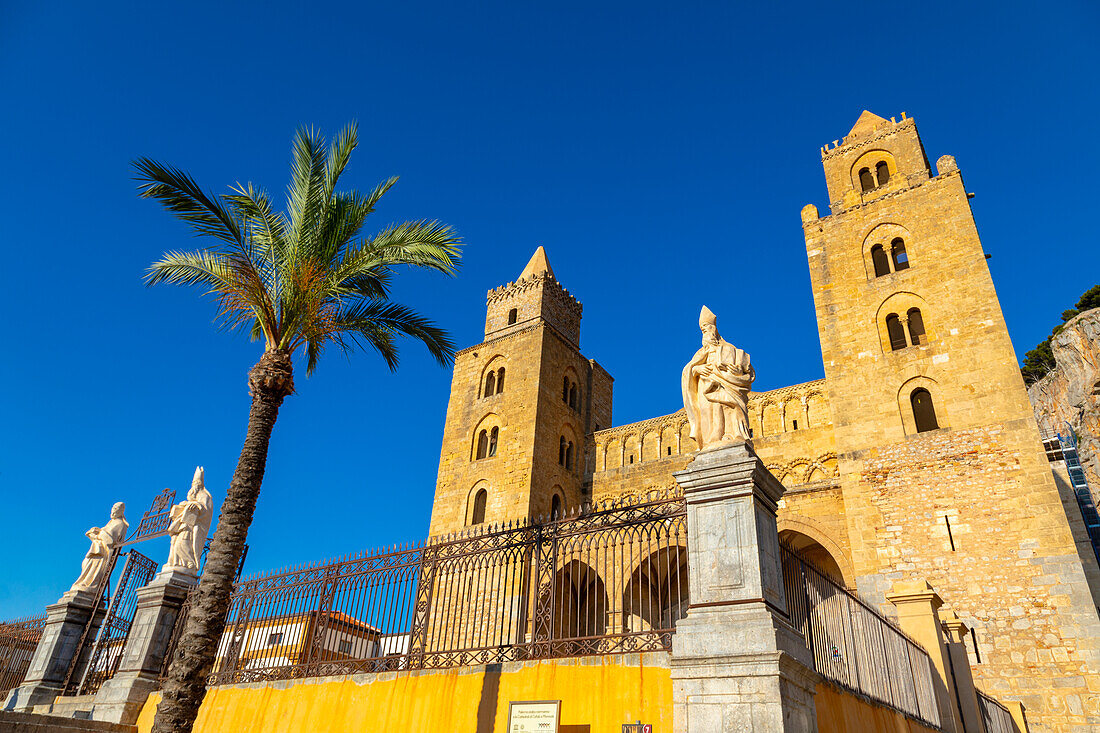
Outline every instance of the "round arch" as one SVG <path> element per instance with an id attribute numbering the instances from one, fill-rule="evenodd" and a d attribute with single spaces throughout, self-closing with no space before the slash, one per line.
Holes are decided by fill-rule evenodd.
<path id="1" fill-rule="evenodd" d="M 816 521 L 805 517 L 780 517 L 777 523 L 780 541 L 790 547 L 832 578 L 846 587 L 854 587 L 855 575 L 851 562 L 845 552 Z"/>

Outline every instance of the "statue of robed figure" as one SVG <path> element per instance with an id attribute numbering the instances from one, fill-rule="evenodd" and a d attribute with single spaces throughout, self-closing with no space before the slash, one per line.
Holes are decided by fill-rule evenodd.
<path id="1" fill-rule="evenodd" d="M 191 487 L 185 500 L 173 506 L 170 512 L 170 524 L 168 531 L 171 541 L 166 567 L 174 567 L 183 568 L 197 572 L 203 549 L 212 521 L 213 513 L 213 498 L 204 485 L 204 469 L 200 466 L 196 468 Z"/>
<path id="2" fill-rule="evenodd" d="M 702 333 L 702 346 L 682 371 L 682 392 L 685 409 L 691 428 L 690 434 L 701 450 L 727 444 L 750 440 L 748 420 L 748 394 L 755 377 L 749 354 L 721 338 L 717 330 L 715 314 L 703 305 L 698 323 Z"/>
<path id="3" fill-rule="evenodd" d="M 129 525 L 124 516 L 125 504 L 118 501 L 112 508 L 109 522 L 103 527 L 93 527 L 86 532 L 86 536 L 91 540 L 91 546 L 82 563 L 81 573 L 71 587 L 71 591 L 84 591 L 93 590 L 100 586 L 104 576 L 109 570 L 111 554 L 124 539 Z"/>

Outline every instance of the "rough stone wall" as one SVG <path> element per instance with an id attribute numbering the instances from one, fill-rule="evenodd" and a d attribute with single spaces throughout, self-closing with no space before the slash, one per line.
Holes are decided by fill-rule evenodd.
<path id="1" fill-rule="evenodd" d="M 972 666 L 979 687 L 1001 698 L 1023 701 L 1033 730 L 1065 730 L 1100 722 L 1100 629 L 1090 591 L 1057 493 L 1046 489 L 1049 466 L 1036 459 L 1033 445 L 1013 423 L 952 431 L 931 431 L 893 445 L 870 448 L 857 459 L 859 491 L 846 493 L 847 510 L 860 517 L 860 542 L 875 549 L 877 573 L 861 565 L 858 581 L 862 594 L 877 600 L 897 580 L 924 578 L 930 582 L 950 606 L 972 627 L 980 661 Z"/>
<path id="2" fill-rule="evenodd" d="M 536 427 L 530 416 L 534 414 L 539 396 L 538 372 L 542 349 L 541 326 L 536 324 L 460 352 L 456 356 L 444 430 L 430 531 L 432 535 L 460 530 L 467 525 L 475 487 L 488 489 L 486 521 L 494 522 L 526 516 L 529 508 L 530 458 Z M 476 431 L 494 424 L 500 431 L 497 453 L 492 458 L 475 459 Z M 482 376 L 491 363 L 506 366 L 506 379 L 503 393 L 487 397 L 481 396 Z"/>
<path id="3" fill-rule="evenodd" d="M 1051 344 L 1057 367 L 1053 371 L 1028 389 L 1028 394 L 1040 425 L 1065 434 L 1067 422 L 1078 437 L 1078 451 L 1090 485 L 1095 495 L 1100 488 L 1100 308 L 1081 313 L 1065 324 L 1062 331 L 1053 338 Z"/>

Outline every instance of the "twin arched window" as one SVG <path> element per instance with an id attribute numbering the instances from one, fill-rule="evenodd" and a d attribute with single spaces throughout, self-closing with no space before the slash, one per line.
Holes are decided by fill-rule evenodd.
<path id="1" fill-rule="evenodd" d="M 574 456 L 574 444 L 563 436 L 559 440 L 559 464 L 569 470 L 573 470 Z"/>
<path id="2" fill-rule="evenodd" d="M 476 452 L 476 459 L 482 459 L 495 456 L 497 452 L 499 436 L 499 427 L 493 427 L 490 431 L 482 430 L 479 433 Z"/>
<path id="3" fill-rule="evenodd" d="M 495 371 L 491 371 L 486 375 L 483 392 L 483 397 L 488 397 L 493 395 L 502 393 L 504 389 L 505 369 L 506 368 L 502 367 Z"/>
<path id="4" fill-rule="evenodd" d="M 871 254 L 875 277 L 879 277 L 903 270 L 908 269 L 910 265 L 903 238 L 897 237 L 891 242 L 889 253 L 882 244 L 877 244 L 872 247 Z"/>
<path id="5" fill-rule="evenodd" d="M 887 162 L 883 160 L 876 163 L 873 171 L 869 168 L 862 168 L 859 172 L 859 177 L 861 189 L 865 193 L 885 185 L 889 182 L 890 176 L 889 166 Z"/>
<path id="6" fill-rule="evenodd" d="M 923 345 L 928 343 L 926 332 L 921 311 L 915 307 L 908 310 L 905 317 L 906 324 L 902 324 L 902 318 L 896 313 L 892 313 L 886 316 L 885 322 L 891 350 L 896 351 L 906 348 L 911 345 Z M 908 339 L 905 331 L 908 330 Z"/>
<path id="7" fill-rule="evenodd" d="M 480 489 L 475 496 L 471 513 L 470 525 L 474 525 L 484 523 L 486 515 L 487 493 L 487 489 Z"/>

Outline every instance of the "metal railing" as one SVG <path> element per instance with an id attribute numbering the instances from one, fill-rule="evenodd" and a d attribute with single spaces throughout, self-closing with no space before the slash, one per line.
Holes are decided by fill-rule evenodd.
<path id="1" fill-rule="evenodd" d="M 38 643 L 41 638 L 47 617 L 43 614 L 0 623 L 0 702 L 13 689 L 17 687 L 23 682 Z"/>
<path id="2" fill-rule="evenodd" d="M 1019 733 L 1018 729 L 1010 711 L 1002 704 L 980 691 L 977 691 L 979 709 L 982 717 L 986 733 Z"/>
<path id="3" fill-rule="evenodd" d="M 928 653 L 891 623 L 888 619 L 787 547 L 782 545 L 781 554 L 789 617 L 793 626 L 801 631 L 812 654 L 815 669 L 826 678 L 840 686 L 900 711 L 922 722 L 938 728 L 941 720 L 933 685 L 933 668 Z"/>
<path id="4" fill-rule="evenodd" d="M 245 578 L 236 585 L 210 683 L 216 684 L 404 669 L 439 668 L 532 659 L 670 649 L 674 626 L 687 610 L 686 511 L 678 491 L 652 493 L 638 500 L 604 504 L 564 519 L 542 523 L 522 521 L 482 527 L 411 546 Z"/>

